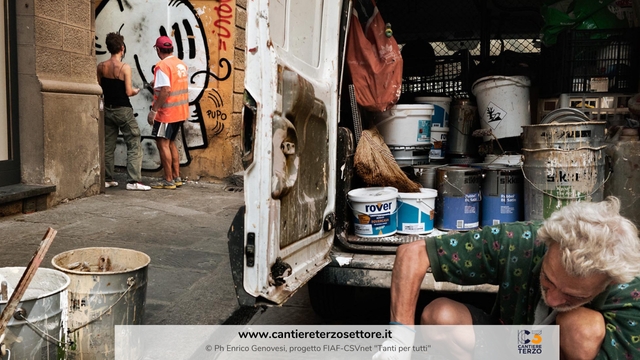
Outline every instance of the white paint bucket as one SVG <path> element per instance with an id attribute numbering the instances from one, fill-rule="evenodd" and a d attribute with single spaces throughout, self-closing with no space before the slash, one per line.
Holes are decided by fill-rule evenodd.
<path id="1" fill-rule="evenodd" d="M 387 145 L 394 146 L 422 146 L 429 145 L 431 140 L 430 134 L 432 123 L 432 116 L 434 112 L 434 106 L 427 104 L 407 104 L 405 105 L 396 105 L 384 112 L 376 114 L 375 119 L 376 126 L 380 133 L 383 137 Z"/>
<path id="2" fill-rule="evenodd" d="M 443 159 L 446 157 L 447 139 L 449 128 L 445 127 L 431 127 L 431 140 L 433 145 L 430 154 L 430 159 L 434 160 Z"/>
<path id="3" fill-rule="evenodd" d="M 381 237 L 393 235 L 397 232 L 397 204 L 398 190 L 393 187 L 372 187 L 354 189 L 348 192 L 348 197 L 353 213 L 354 234 L 361 237 Z"/>
<path id="4" fill-rule="evenodd" d="M 434 113 L 432 117 L 432 127 L 449 127 L 449 118 L 451 98 L 449 97 L 416 97 L 415 100 L 417 103 L 424 104 L 430 104 L 434 106 Z"/>
<path id="5" fill-rule="evenodd" d="M 476 97 L 481 121 L 480 121 L 482 129 L 491 129 L 492 133 L 498 138 L 504 138 L 520 136 L 522 131 L 521 126 L 530 125 L 531 121 L 529 98 L 529 87 L 531 83 L 527 77 L 523 76 L 490 76 L 479 79 L 472 85 L 472 92 Z M 493 137 L 484 137 L 484 141 L 489 141 Z"/>
<path id="6" fill-rule="evenodd" d="M 425 188 L 421 188 L 421 193 L 398 193 L 398 223 L 397 232 L 403 234 L 424 234 L 432 232 L 434 228 L 435 210 L 435 202 L 437 195 L 437 190 Z"/>

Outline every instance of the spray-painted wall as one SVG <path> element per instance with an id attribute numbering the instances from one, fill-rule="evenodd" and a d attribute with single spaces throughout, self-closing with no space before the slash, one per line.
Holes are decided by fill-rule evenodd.
<path id="1" fill-rule="evenodd" d="M 190 82 L 189 89 L 190 115 L 177 142 L 180 153 L 181 175 L 190 179 L 209 178 L 223 178 L 240 170 L 239 131 L 239 116 L 233 116 L 234 82 L 234 57 L 237 10 L 235 0 L 103 0 L 97 2 L 95 10 L 96 18 L 96 55 L 98 63 L 110 58 L 104 40 L 109 32 L 119 32 L 125 37 L 126 51 L 123 61 L 131 64 L 133 86 L 143 89 L 139 95 L 130 98 L 142 136 L 143 150 L 143 170 L 156 173 L 161 167 L 159 154 L 146 119 L 153 99 L 153 94 L 144 88 L 153 80 L 153 67 L 159 60 L 153 47 L 156 37 L 163 35 L 170 36 L 174 43 L 174 54 L 188 65 Z M 119 138 L 115 157 L 117 166 L 126 166 L 126 145 Z"/>

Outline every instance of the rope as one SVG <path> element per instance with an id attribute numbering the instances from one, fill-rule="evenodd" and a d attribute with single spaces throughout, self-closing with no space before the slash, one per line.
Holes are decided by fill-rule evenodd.
<path id="1" fill-rule="evenodd" d="M 123 299 L 123 298 L 132 288 L 135 284 L 135 281 L 133 277 L 130 277 L 127 279 L 127 283 L 129 286 L 126 291 L 122 294 L 121 295 L 116 302 L 115 302 L 100 314 L 91 320 L 84 324 L 73 329 L 69 329 L 67 333 L 72 333 L 77 331 L 82 328 L 98 320 L 104 315 L 108 312 Z"/>

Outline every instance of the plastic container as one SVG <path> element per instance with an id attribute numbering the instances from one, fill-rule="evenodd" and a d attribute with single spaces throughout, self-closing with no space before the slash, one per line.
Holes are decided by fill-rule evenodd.
<path id="1" fill-rule="evenodd" d="M 353 218 L 354 232 L 356 236 L 365 237 L 381 237 L 393 235 L 397 232 L 397 204 L 398 190 L 393 187 L 372 187 L 370 188 L 360 188 L 349 191 L 347 195 L 353 212 Z"/>
<path id="2" fill-rule="evenodd" d="M 430 160 L 441 160 L 445 159 L 446 155 L 447 143 L 447 139 L 449 128 L 445 127 L 431 127 L 431 134 L 432 148 L 430 154 Z"/>
<path id="3" fill-rule="evenodd" d="M 426 234 L 432 232 L 434 228 L 435 210 L 435 201 L 437 197 L 437 190 L 433 189 L 422 188 L 420 193 L 398 193 L 398 219 L 397 232 L 401 234 Z"/>
<path id="4" fill-rule="evenodd" d="M 490 76 L 479 79 L 472 85 L 472 91 L 476 98 L 478 105 L 478 111 L 480 115 L 480 125 L 482 129 L 490 129 L 497 139 L 521 136 L 522 131 L 522 126 L 530 125 L 531 121 L 531 116 L 529 106 L 529 87 L 531 83 L 527 77 L 521 76 Z M 487 135 L 483 140 L 488 141 L 493 138 Z"/>
<path id="5" fill-rule="evenodd" d="M 426 146 L 388 146 L 396 162 L 400 167 L 405 166 L 420 165 L 429 164 L 430 160 L 431 143 Z"/>
<path id="6" fill-rule="evenodd" d="M 427 104 L 407 104 L 405 105 L 396 105 L 384 112 L 376 114 L 375 119 L 376 126 L 383 138 L 388 146 L 422 146 L 429 145 L 431 141 L 430 133 L 432 125 L 432 116 L 434 112 L 434 106 Z"/>
<path id="7" fill-rule="evenodd" d="M 449 125 L 449 120 L 451 97 L 416 97 L 415 100 L 417 103 L 424 104 L 429 104 L 434 106 L 434 112 L 432 118 L 432 127 L 443 127 L 447 128 Z"/>

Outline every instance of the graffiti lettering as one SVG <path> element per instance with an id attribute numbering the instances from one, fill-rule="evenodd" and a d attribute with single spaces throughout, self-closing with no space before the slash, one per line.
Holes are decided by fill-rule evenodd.
<path id="1" fill-rule="evenodd" d="M 228 4 L 231 0 L 221 0 L 221 5 L 214 7 L 218 20 L 214 21 L 214 25 L 217 29 L 217 33 L 219 38 L 219 46 L 218 50 L 227 50 L 226 44 L 226 40 L 231 38 L 231 32 L 227 26 L 231 26 L 231 21 L 226 19 L 232 19 L 233 15 L 233 8 Z M 216 30 L 212 31 L 215 35 Z"/>
<path id="2" fill-rule="evenodd" d="M 218 110 L 212 111 L 214 110 L 208 110 L 207 113 L 208 117 L 212 119 L 221 119 L 219 120 L 225 121 L 227 118 L 227 114 L 222 112 L 223 111 Z"/>

